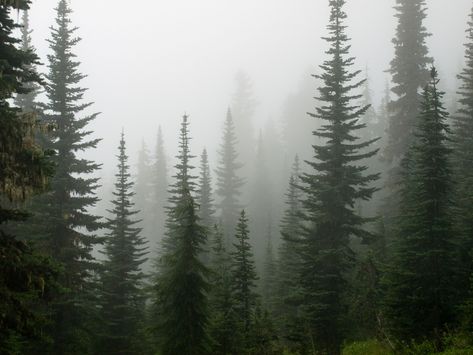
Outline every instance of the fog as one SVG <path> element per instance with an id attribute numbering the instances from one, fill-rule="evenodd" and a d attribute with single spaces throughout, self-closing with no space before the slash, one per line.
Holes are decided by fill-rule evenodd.
<path id="1" fill-rule="evenodd" d="M 175 155 L 179 121 L 185 112 L 189 114 L 194 153 L 198 154 L 205 145 L 208 149 L 211 163 L 215 161 L 216 149 L 220 140 L 220 133 L 227 108 L 231 103 L 235 87 L 235 75 L 240 70 L 246 72 L 253 82 L 254 96 L 258 102 L 254 125 L 259 128 L 270 118 L 278 124 L 281 120 L 281 111 L 288 95 L 294 92 L 309 73 L 316 73 L 324 57 L 324 36 L 328 15 L 328 2 L 324 0 L 232 0 L 166 1 L 143 0 L 138 5 L 124 0 L 71 0 L 72 23 L 80 28 L 76 33 L 83 39 L 74 50 L 82 64 L 79 71 L 89 76 L 81 82 L 89 89 L 84 98 L 96 102 L 90 110 L 103 112 L 90 126 L 95 136 L 103 138 L 98 150 L 91 152 L 96 160 L 104 164 L 101 174 L 107 181 L 116 163 L 109 157 L 114 156 L 121 129 L 125 129 L 132 160 L 144 139 L 152 150 L 158 126 L 162 126 L 167 151 L 170 156 Z M 379 102 L 383 88 L 388 76 L 385 72 L 393 55 L 392 41 L 396 24 L 393 9 L 394 1 L 382 0 L 349 0 L 346 5 L 348 32 L 352 39 L 352 54 L 357 57 L 356 65 L 360 70 L 368 66 L 375 102 Z M 453 79 L 461 66 L 466 22 L 471 1 L 453 0 L 445 7 L 446 0 L 429 0 L 426 27 L 432 34 L 428 44 L 446 88 L 452 90 L 457 83 Z M 33 42 L 43 63 L 47 63 L 49 26 L 53 25 L 56 0 L 44 0 L 33 2 L 30 15 Z M 315 82 L 311 96 L 316 94 Z M 306 116 L 293 119 L 308 120 Z"/>

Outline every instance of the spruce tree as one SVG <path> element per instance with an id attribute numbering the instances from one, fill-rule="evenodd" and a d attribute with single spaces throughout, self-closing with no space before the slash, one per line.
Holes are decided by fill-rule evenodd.
<path id="1" fill-rule="evenodd" d="M 125 354 L 140 354 L 140 345 L 139 330 L 144 312 L 144 295 L 143 291 L 144 275 L 140 267 L 146 260 L 147 248 L 145 239 L 140 235 L 142 229 L 135 226 L 140 221 L 134 218 L 138 211 L 134 210 L 133 195 L 133 184 L 130 180 L 128 157 L 126 153 L 124 134 L 122 132 L 119 148 L 118 162 L 115 186 L 114 198 L 111 202 L 113 207 L 110 211 L 111 217 L 107 218 L 107 226 L 109 232 L 106 238 L 104 253 L 107 259 L 103 262 L 103 267 L 101 279 L 102 286 L 101 293 L 101 317 L 102 323 L 100 348 L 102 353 Z"/>
<path id="2" fill-rule="evenodd" d="M 0 55 L 2 59 L 0 66 L 0 233 L 0 354 L 14 354 L 33 353 L 48 340 L 44 331 L 49 317 L 48 312 L 44 313 L 52 296 L 57 290 L 58 269 L 49 258 L 39 254 L 27 242 L 19 240 L 7 232 L 6 223 L 21 220 L 27 217 L 26 213 L 14 207 L 32 194 L 43 191 L 52 172 L 48 154 L 41 149 L 35 140 L 35 134 L 39 128 L 34 115 L 21 113 L 20 109 L 12 107 L 11 102 L 14 95 L 26 95 L 41 82 L 33 67 L 39 58 L 31 51 L 25 50 L 20 41 L 12 35 L 18 26 L 10 16 L 12 10 L 28 10 L 29 1 L 17 1 L 0 6 Z"/>
<path id="3" fill-rule="evenodd" d="M 434 67 L 431 72 L 431 81 L 424 91 L 422 98 L 418 129 L 415 136 L 415 141 L 409 149 L 402 163 L 400 213 L 397 219 L 398 229 L 396 239 L 394 258 L 386 279 L 385 313 L 392 333 L 400 340 L 422 339 L 433 336 L 438 341 L 443 331 L 453 321 L 453 308 L 456 302 L 456 284 L 457 266 L 455 241 L 453 236 L 450 206 L 451 184 L 451 171 L 449 161 L 450 152 L 447 135 L 449 131 L 446 121 L 447 116 L 442 103 L 443 94 L 437 90 L 438 78 Z"/>
<path id="4" fill-rule="evenodd" d="M 314 136 L 322 139 L 322 143 L 314 144 L 314 160 L 307 162 L 314 172 L 304 173 L 301 177 L 302 189 L 306 196 L 303 201 L 305 226 L 301 251 L 302 262 L 301 271 L 301 283 L 303 287 L 303 304 L 309 338 L 317 351 L 330 354 L 339 354 L 344 337 L 343 333 L 343 318 L 345 314 L 344 298 L 348 288 L 346 274 L 350 268 L 353 257 L 353 252 L 350 247 L 350 237 L 366 238 L 369 234 L 361 228 L 365 220 L 355 212 L 355 200 L 369 200 L 375 189 L 368 185 L 376 179 L 378 175 L 365 175 L 367 167 L 359 162 L 374 155 L 377 151 L 367 151 L 369 146 L 377 139 L 362 142 L 357 136 L 357 132 L 366 126 L 359 121 L 369 107 L 358 107 L 356 103 L 361 97 L 352 92 L 364 83 L 355 79 L 361 71 L 351 71 L 355 59 L 349 56 L 349 45 L 343 22 L 347 18 L 343 8 L 345 0 L 330 0 L 330 19 L 328 27 L 329 34 L 326 38 L 329 45 L 327 53 L 329 57 L 321 66 L 322 72 L 319 77 L 324 83 L 319 89 L 319 99 L 324 104 L 309 116 L 322 120 L 324 124 L 321 128 L 313 132 Z"/>
<path id="5" fill-rule="evenodd" d="M 36 232 L 43 250 L 48 253 L 64 267 L 64 274 L 61 281 L 66 291 L 54 304 L 55 322 L 52 332 L 54 343 L 53 354 L 74 354 L 87 352 L 90 348 L 91 325 L 89 320 L 94 313 L 93 302 L 96 293 L 91 279 L 98 266 L 92 255 L 92 250 L 101 240 L 94 233 L 101 225 L 98 218 L 87 211 L 99 201 L 94 192 L 98 186 L 98 179 L 90 176 L 101 166 L 78 156 L 79 152 L 86 151 L 97 146 L 99 139 L 86 140 L 91 132 L 87 130 L 87 126 L 98 114 L 80 117 L 83 110 L 90 107 L 91 103 L 84 103 L 82 99 L 86 90 L 78 85 L 85 76 L 77 71 L 80 64 L 75 58 L 73 49 L 80 39 L 74 35 L 77 28 L 72 27 L 70 17 L 71 11 L 66 0 L 60 0 L 56 9 L 56 26 L 51 28 L 50 48 L 52 53 L 48 55 L 48 68 L 46 89 L 47 103 L 42 106 L 44 122 L 52 124 L 55 128 L 47 140 L 46 147 L 56 152 L 52 160 L 56 168 L 47 193 L 38 197 L 32 204 L 33 217 L 26 227 Z"/>
<path id="6" fill-rule="evenodd" d="M 217 205 L 219 209 L 226 245 L 230 245 L 231 237 L 233 235 L 235 227 L 237 223 L 239 206 L 239 198 L 243 184 L 243 179 L 238 176 L 238 171 L 242 166 L 238 161 L 238 154 L 236 149 L 237 139 L 230 109 L 229 108 L 224 125 L 223 137 L 219 152 L 219 157 L 218 166 L 216 170 L 217 178 L 217 187 L 216 192 L 219 200 Z"/>
<path id="7" fill-rule="evenodd" d="M 256 282 L 258 279 L 254 263 L 252 250 L 249 240 L 248 220 L 244 210 L 242 210 L 236 227 L 235 242 L 233 243 L 232 262 L 232 289 L 234 297 L 234 306 L 239 318 L 240 323 L 243 336 L 243 347 L 246 348 L 250 345 L 249 342 L 251 327 L 257 299 L 257 295 L 255 291 Z"/>
<path id="8" fill-rule="evenodd" d="M 473 264 L 471 258 L 471 253 L 473 249 L 473 192 L 471 187 L 473 183 L 473 138 L 471 132 L 473 132 L 473 10 L 472 10 L 468 24 L 467 35 L 467 42 L 465 45 L 465 66 L 458 78 L 461 84 L 458 94 L 459 96 L 459 109 L 453 118 L 453 129 L 452 146 L 454 154 L 452 156 L 455 187 L 454 193 L 455 209 L 455 228 L 460 237 L 460 243 L 461 257 L 460 261 L 462 269 L 462 282 L 461 289 L 466 291 L 470 283 L 470 278 L 473 273 Z M 464 293 L 464 297 L 469 296 Z"/>
<path id="9" fill-rule="evenodd" d="M 208 315 L 207 302 L 207 295 L 208 287 L 207 278 L 208 270 L 202 263 L 199 256 L 206 241 L 206 234 L 205 227 L 201 226 L 194 200 L 191 194 L 195 189 L 194 178 L 191 174 L 190 155 L 187 117 L 185 114 L 181 127 L 178 158 L 176 166 L 175 182 L 172 186 L 168 212 L 167 231 L 163 246 L 157 288 L 160 313 L 159 327 L 160 347 L 162 355 L 198 355 L 208 353 L 209 338 L 207 332 Z"/>
<path id="10" fill-rule="evenodd" d="M 196 200 L 199 207 L 199 216 L 201 220 L 202 225 L 206 227 L 210 231 L 214 223 L 214 214 L 212 193 L 212 189 L 210 171 L 208 160 L 207 149 L 206 151 L 205 147 L 201 155 L 200 168 L 200 174 L 198 186 L 197 196 Z"/>
<path id="11" fill-rule="evenodd" d="M 429 80 L 428 65 L 432 60 L 428 57 L 428 51 L 426 40 L 429 34 L 423 24 L 426 17 L 426 11 L 425 0 L 396 0 L 395 10 L 397 11 L 396 17 L 398 21 L 395 38 L 393 40 L 395 55 L 389 66 L 393 84 L 392 91 L 397 97 L 390 103 L 389 108 L 390 114 L 388 130 L 388 141 L 384 152 L 384 156 L 388 162 L 394 162 L 394 167 L 402 159 L 408 147 L 413 141 L 413 134 L 417 124 L 419 109 L 420 96 L 419 92 Z"/>

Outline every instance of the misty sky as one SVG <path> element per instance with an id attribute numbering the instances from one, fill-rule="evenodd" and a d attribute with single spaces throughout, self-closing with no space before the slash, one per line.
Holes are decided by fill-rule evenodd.
<path id="1" fill-rule="evenodd" d="M 124 126 L 133 159 L 143 137 L 153 149 L 158 124 L 162 126 L 169 156 L 175 154 L 177 142 L 178 128 L 183 112 L 190 114 L 194 153 L 198 155 L 205 144 L 213 161 L 223 121 L 234 90 L 234 76 L 239 69 L 246 71 L 253 81 L 255 96 L 259 103 L 257 114 L 258 126 L 270 118 L 278 122 L 286 97 L 295 90 L 306 72 L 314 72 L 325 57 L 323 52 L 325 45 L 320 37 L 326 34 L 325 28 L 328 20 L 328 0 L 143 0 L 138 2 L 121 0 L 71 0 L 73 24 L 79 27 L 77 34 L 84 40 L 74 49 L 82 63 L 81 72 L 88 75 L 82 85 L 90 89 L 85 98 L 96 103 L 91 108 L 102 113 L 91 126 L 97 136 L 104 138 L 93 158 L 105 163 L 102 175 L 107 176 L 114 165 L 120 129 Z M 347 0 L 348 32 L 352 39 L 352 54 L 357 57 L 356 64 L 359 69 L 369 68 L 375 100 L 379 100 L 387 75 L 383 71 L 387 69 L 393 54 L 392 40 L 395 28 L 393 0 Z M 429 17 L 425 25 L 433 35 L 429 40 L 429 45 L 447 89 L 455 88 L 455 75 L 461 67 L 467 15 L 472 5 L 469 0 L 427 0 Z M 53 23 L 56 0 L 36 0 L 30 12 L 33 42 L 44 64 L 49 50 L 45 39 L 49 37 L 49 28 Z"/>

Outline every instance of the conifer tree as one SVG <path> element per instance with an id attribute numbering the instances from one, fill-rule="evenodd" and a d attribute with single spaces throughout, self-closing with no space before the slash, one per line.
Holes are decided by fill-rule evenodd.
<path id="1" fill-rule="evenodd" d="M 276 288 L 277 266 L 273 250 L 273 243 L 272 239 L 271 224 L 267 228 L 267 243 L 264 262 L 263 273 L 262 288 L 263 304 L 266 310 L 271 314 L 275 314 L 276 308 L 275 309 L 276 301 Z"/>
<path id="2" fill-rule="evenodd" d="M 203 246 L 206 242 L 206 235 L 205 228 L 201 226 L 192 194 L 195 189 L 195 177 L 191 175 L 190 155 L 188 129 L 188 116 L 184 115 L 181 127 L 178 158 L 176 169 L 175 181 L 170 192 L 167 227 L 167 233 L 164 240 L 157 288 L 160 311 L 160 318 L 159 332 L 161 352 L 164 355 L 180 354 L 185 355 L 198 355 L 208 353 L 209 340 L 207 332 L 208 315 L 207 302 L 208 285 L 207 281 L 208 271 L 199 258 Z"/>
<path id="3" fill-rule="evenodd" d="M 210 258 L 210 276 L 209 281 L 212 286 L 209 292 L 209 302 L 210 316 L 209 333 L 213 341 L 212 354 L 234 354 L 239 343 L 238 335 L 235 331 L 237 323 L 237 316 L 234 307 L 234 301 L 232 291 L 231 257 L 225 247 L 223 235 L 219 227 L 215 225 L 212 235 L 213 237 L 211 245 Z"/>
<path id="4" fill-rule="evenodd" d="M 387 145 L 384 152 L 384 156 L 389 163 L 394 161 L 395 167 L 403 157 L 407 149 L 413 140 L 413 135 L 418 119 L 420 96 L 419 92 L 429 80 L 428 65 L 432 60 L 428 57 L 428 51 L 426 40 L 429 34 L 423 24 L 426 17 L 426 11 L 425 0 L 396 0 L 395 10 L 397 11 L 396 17 L 398 21 L 395 38 L 393 40 L 395 56 L 390 65 L 390 70 L 393 84 L 392 91 L 397 97 L 390 102 L 389 109 L 390 113 Z"/>
<path id="5" fill-rule="evenodd" d="M 278 260 L 277 297 L 277 307 L 279 316 L 276 320 L 286 342 L 290 345 L 299 345 L 302 340 L 301 322 L 299 312 L 299 305 L 301 301 L 301 288 L 299 280 L 299 276 L 301 264 L 301 255 L 300 246 L 302 235 L 301 215 L 302 211 L 301 200 L 301 191 L 298 187 L 300 183 L 300 165 L 299 158 L 296 154 L 293 165 L 286 196 L 286 208 L 283 215 L 280 228 L 281 238 L 281 244 L 278 251 Z"/>
<path id="6" fill-rule="evenodd" d="M 31 195 L 44 190 L 48 179 L 53 171 L 47 153 L 42 150 L 35 141 L 35 134 L 38 129 L 34 115 L 21 113 L 19 109 L 12 107 L 11 102 L 14 95 L 26 95 L 41 82 L 33 67 L 39 58 L 32 52 L 25 50 L 18 39 L 12 35 L 18 26 L 10 16 L 12 9 L 27 11 L 30 1 L 17 1 L 0 5 L 0 55 L 1 59 L 0 70 L 0 146 L 0 343 L 0 354 L 13 354 L 34 353 L 36 345 L 43 346 L 47 339 L 44 331 L 49 315 L 41 311 L 57 290 L 56 283 L 58 271 L 49 258 L 40 255 L 27 243 L 6 232 L 6 223 L 26 219 L 26 213 L 13 207 Z"/>
<path id="7" fill-rule="evenodd" d="M 211 180 L 210 171 L 208 160 L 207 149 L 206 151 L 205 147 L 201 155 L 199 184 L 198 184 L 199 188 L 197 192 L 197 196 L 196 200 L 199 207 L 199 216 L 201 220 L 202 225 L 210 231 L 214 223 L 214 219 L 213 214 L 214 214 L 212 192 Z"/>
<path id="8" fill-rule="evenodd" d="M 142 229 L 135 226 L 139 221 L 134 216 L 139 212 L 134 209 L 132 188 L 133 184 L 130 180 L 128 157 L 126 153 L 124 134 L 122 132 L 119 148 L 118 158 L 119 162 L 115 185 L 114 198 L 111 202 L 113 207 L 110 211 L 111 217 L 107 219 L 107 226 L 109 233 L 106 238 L 104 255 L 108 258 L 103 262 L 101 298 L 102 339 L 100 344 L 102 353 L 125 354 L 140 354 L 140 341 L 138 331 L 140 327 L 144 312 L 144 298 L 143 289 L 144 275 L 140 267 L 146 261 L 147 248 L 145 239 L 140 234 Z"/>
<path id="9" fill-rule="evenodd" d="M 249 347 L 249 339 L 252 322 L 257 299 L 257 295 L 255 291 L 256 282 L 258 278 L 255 268 L 251 246 L 249 242 L 249 237 L 248 220 L 244 210 L 242 210 L 236 227 L 235 242 L 233 243 L 234 251 L 231 253 L 232 257 L 232 288 L 235 302 L 234 306 L 239 318 L 243 334 L 243 348 Z"/>
<path id="10" fill-rule="evenodd" d="M 322 138 L 322 143 L 314 145 L 314 161 L 307 161 L 313 172 L 304 173 L 300 178 L 305 196 L 303 203 L 305 211 L 304 219 L 306 223 L 301 250 L 302 263 L 301 272 L 301 283 L 303 287 L 303 304 L 309 336 L 317 351 L 330 354 L 339 354 L 341 344 L 344 338 L 342 329 L 345 306 L 343 300 L 347 290 L 346 274 L 350 267 L 353 254 L 349 244 L 351 237 L 365 238 L 370 234 L 362 229 L 365 219 L 356 214 L 354 206 L 356 200 L 369 200 L 375 189 L 368 185 L 376 179 L 378 175 L 365 175 L 367 167 L 359 162 L 374 155 L 377 151 L 367 151 L 368 147 L 377 139 L 362 142 L 357 136 L 357 132 L 366 126 L 358 121 L 368 108 L 355 105 L 361 97 L 352 92 L 364 83 L 355 79 L 361 71 L 351 71 L 355 59 L 349 56 L 349 46 L 344 24 L 347 15 L 343 10 L 344 0 L 330 0 L 330 19 L 328 27 L 329 34 L 326 39 L 329 45 L 327 53 L 329 57 L 321 66 L 322 72 L 319 77 L 324 83 L 319 89 L 319 99 L 324 105 L 316 109 L 316 113 L 309 116 L 322 120 L 325 124 L 313 133 L 315 137 Z"/>
<path id="11" fill-rule="evenodd" d="M 216 192 L 219 199 L 218 204 L 226 245 L 229 245 L 237 223 L 239 206 L 239 198 L 243 184 L 243 179 L 238 176 L 238 171 L 242 166 L 238 161 L 238 154 L 236 148 L 237 139 L 235 134 L 235 130 L 230 109 L 228 109 L 224 127 L 223 137 L 219 152 L 219 157 L 218 166 L 216 170 L 217 178 L 217 187 Z"/>
<path id="12" fill-rule="evenodd" d="M 158 243 L 161 241 L 164 235 L 166 216 L 165 207 L 168 196 L 168 174 L 167 159 L 164 144 L 164 140 L 161 125 L 158 129 L 154 161 L 151 177 L 152 177 L 151 186 L 153 190 L 151 201 L 151 206 L 153 226 L 153 233 L 155 234 L 154 241 Z"/>
<path id="13" fill-rule="evenodd" d="M 386 279 L 387 292 L 385 302 L 385 312 L 391 331 L 399 340 L 424 339 L 424 337 L 440 337 L 443 329 L 453 320 L 453 308 L 456 302 L 456 249 L 452 231 L 452 224 L 450 212 L 451 174 L 449 163 L 450 152 L 447 135 L 449 131 L 446 121 L 447 116 L 442 103 L 443 94 L 437 90 L 438 78 L 434 67 L 431 72 L 432 77 L 428 86 L 424 90 L 415 142 L 409 149 L 403 161 L 402 169 L 400 213 L 397 221 L 398 229 L 394 259 Z"/>
<path id="14" fill-rule="evenodd" d="M 250 236 L 252 246 L 255 248 L 255 259 L 263 261 L 266 257 L 265 253 L 267 246 L 267 237 L 268 227 L 271 223 L 272 211 L 274 203 L 272 196 L 272 180 L 268 171 L 268 156 L 262 132 L 260 131 L 257 144 L 254 161 L 254 170 L 251 179 L 251 193 L 248 206 L 249 213 L 252 217 L 250 224 L 251 235 Z M 264 262 L 260 262 L 257 268 L 262 271 Z"/>
<path id="15" fill-rule="evenodd" d="M 136 166 L 136 178 L 134 186 L 134 192 L 133 200 L 136 207 L 140 212 L 140 220 L 141 218 L 140 226 L 142 229 L 142 235 L 149 240 L 152 246 L 153 238 L 153 228 L 151 220 L 152 220 L 151 212 L 152 210 L 151 206 L 152 200 L 149 193 L 151 182 L 151 166 L 149 150 L 146 143 L 143 138 L 138 155 Z"/>
<path id="16" fill-rule="evenodd" d="M 459 109 L 453 118 L 453 137 L 452 142 L 454 154 L 452 156 L 455 187 L 454 195 L 455 207 L 455 223 L 456 231 L 461 238 L 460 243 L 461 257 L 460 261 L 462 269 L 462 282 L 461 289 L 467 290 L 470 283 L 470 278 L 473 273 L 473 264 L 471 258 L 471 253 L 473 249 L 473 192 L 471 187 L 473 183 L 473 138 L 471 132 L 473 132 L 473 10 L 469 15 L 469 19 L 467 33 L 467 42 L 465 45 L 465 66 L 458 78 L 461 84 L 458 94 L 459 96 Z M 469 296 L 464 293 L 464 297 Z"/>
<path id="17" fill-rule="evenodd" d="M 32 112 L 36 111 L 36 98 L 38 94 L 40 88 L 38 84 L 34 82 L 28 82 L 28 81 L 23 84 L 23 87 L 29 91 L 28 93 L 18 94 L 15 98 L 15 105 L 20 108 L 21 108 L 23 112 Z M 35 53 L 35 49 L 32 44 L 31 36 L 32 30 L 30 30 L 29 21 L 29 17 L 28 10 L 24 10 L 22 15 L 21 38 L 21 50 L 25 52 Z M 28 69 L 36 73 L 36 68 L 34 64 L 30 64 Z"/>
<path id="18" fill-rule="evenodd" d="M 233 123 L 234 125 L 234 134 L 236 138 L 235 143 L 235 148 L 239 155 L 240 160 L 243 162 L 248 162 L 252 161 L 255 145 L 255 128 L 253 123 L 255 111 L 257 106 L 257 102 L 254 97 L 251 79 L 247 73 L 243 71 L 238 71 L 235 77 L 236 83 L 236 87 L 231 106 Z M 242 166 L 243 176 L 247 176 L 251 167 L 247 164 L 246 166 Z"/>
<path id="19" fill-rule="evenodd" d="M 92 104 L 81 101 L 86 90 L 78 85 L 85 75 L 78 73 L 79 62 L 75 58 L 73 48 L 81 39 L 74 36 L 76 28 L 71 26 L 70 15 L 71 11 L 66 0 L 60 0 L 56 9 L 56 26 L 51 28 L 50 48 L 52 52 L 48 57 L 48 69 L 46 91 L 47 103 L 42 106 L 44 121 L 53 125 L 55 129 L 47 140 L 46 147 L 57 152 L 52 161 L 56 165 L 55 174 L 50 184 L 50 190 L 33 202 L 32 211 L 34 215 L 27 227 L 36 232 L 44 251 L 48 253 L 64 267 L 64 274 L 61 281 L 66 291 L 54 305 L 55 319 L 53 332 L 54 344 L 53 354 L 74 354 L 87 352 L 91 343 L 89 338 L 91 329 L 90 318 L 93 313 L 93 299 L 96 293 L 92 281 L 97 265 L 91 253 L 94 246 L 101 241 L 94 233 L 101 225 L 97 216 L 92 215 L 87 211 L 99 201 L 95 194 L 99 179 L 89 176 L 101 166 L 93 162 L 79 157 L 77 153 L 96 147 L 100 139 L 86 139 L 91 132 L 87 130 L 87 126 L 98 114 L 81 117 L 81 112 Z"/>

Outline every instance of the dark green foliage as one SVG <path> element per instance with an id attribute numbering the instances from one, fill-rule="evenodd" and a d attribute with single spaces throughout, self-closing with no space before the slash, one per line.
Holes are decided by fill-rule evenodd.
<path id="1" fill-rule="evenodd" d="M 144 313 L 144 296 L 143 289 L 144 275 L 140 269 L 141 265 L 146 261 L 147 248 L 145 239 L 140 236 L 141 229 L 134 226 L 140 221 L 133 218 L 139 212 L 133 209 L 134 205 L 131 200 L 134 194 L 132 190 L 133 184 L 130 180 L 129 168 L 127 164 L 128 158 L 126 154 L 125 142 L 123 132 L 122 134 L 119 147 L 119 161 L 114 193 L 115 199 L 111 202 L 114 208 L 110 211 L 111 217 L 107 219 L 107 227 L 110 231 L 106 239 L 104 255 L 108 258 L 103 263 L 103 269 L 101 279 L 102 286 L 101 293 L 101 330 L 102 334 L 100 345 L 103 353 L 118 354 L 140 354 L 140 342 L 138 334 Z"/>
<path id="2" fill-rule="evenodd" d="M 447 115 L 442 104 L 443 93 L 439 92 L 437 88 L 438 81 L 436 70 L 432 69 L 432 79 L 423 94 L 415 143 L 410 147 L 402 164 L 401 196 L 400 213 L 397 220 L 398 227 L 394 260 L 387 276 L 386 285 L 385 313 L 392 333 L 400 340 L 408 341 L 412 339 L 420 340 L 426 337 L 440 338 L 442 332 L 453 320 L 453 307 L 456 302 L 456 292 L 457 258 L 450 211 L 451 181 L 451 171 L 449 163 L 450 150 L 447 146 L 447 138 L 448 128 L 446 122 Z"/>
<path id="3" fill-rule="evenodd" d="M 234 354 L 237 348 L 240 343 L 239 334 L 236 330 L 237 324 L 237 315 L 234 308 L 234 301 L 232 291 L 232 284 L 231 261 L 230 255 L 225 248 L 223 235 L 219 227 L 215 224 L 214 228 L 210 254 L 210 270 L 209 283 L 211 286 L 209 293 L 209 308 L 210 312 L 209 333 L 213 341 L 212 350 L 211 354 Z"/>
<path id="4" fill-rule="evenodd" d="M 213 206 L 211 179 L 210 170 L 208 160 L 207 149 L 206 151 L 205 147 L 201 155 L 200 174 L 198 186 L 199 186 L 196 201 L 199 207 L 199 216 L 201 220 L 202 225 L 206 227 L 209 231 L 214 224 L 214 219 L 213 215 L 215 212 Z"/>
<path id="5" fill-rule="evenodd" d="M 413 141 L 414 133 L 417 123 L 420 97 L 419 92 L 427 83 L 429 76 L 427 67 L 431 60 L 428 56 L 428 49 L 425 41 L 429 35 L 423 24 L 426 17 L 425 0 L 396 0 L 396 7 L 398 24 L 393 42 L 395 49 L 395 58 L 391 61 L 390 70 L 393 84 L 392 91 L 396 96 L 395 100 L 391 101 L 389 108 L 390 113 L 389 126 L 387 131 L 389 138 L 383 155 L 391 163 L 394 159 L 396 166 L 403 157 L 409 146 Z"/>
<path id="6" fill-rule="evenodd" d="M 189 143 L 187 116 L 184 116 L 181 129 L 178 159 L 175 177 L 176 181 L 171 188 L 170 206 L 168 212 L 168 227 L 160 265 L 157 288 L 160 313 L 159 326 L 160 349 L 163 355 L 199 355 L 208 353 L 209 339 L 207 332 L 208 317 L 207 300 L 208 285 L 207 280 L 208 270 L 202 263 L 199 256 L 206 241 L 206 229 L 200 225 L 196 207 L 191 192 L 195 189 L 191 174 Z"/>
<path id="7" fill-rule="evenodd" d="M 243 179 L 239 178 L 237 172 L 242 166 L 238 161 L 238 154 L 236 150 L 237 139 L 230 109 L 229 108 L 225 122 L 222 143 L 220 147 L 218 166 L 216 170 L 217 178 L 217 187 L 216 192 L 219 198 L 218 206 L 225 239 L 227 247 L 229 246 L 235 227 L 237 223 L 239 206 L 239 198 L 243 184 Z"/>
<path id="8" fill-rule="evenodd" d="M 455 228 L 460 237 L 460 248 L 461 252 L 460 257 L 460 261 L 462 270 L 462 282 L 461 289 L 467 291 L 470 277 L 473 273 L 473 265 L 471 257 L 471 253 L 473 250 L 473 188 L 473 116 L 473 9 L 468 23 L 467 36 L 467 42 L 465 45 L 465 67 L 459 76 L 461 84 L 458 94 L 460 107 L 458 113 L 453 116 L 453 131 L 452 146 L 454 153 L 452 156 L 455 187 L 454 193 L 455 209 Z"/>
<path id="9" fill-rule="evenodd" d="M 53 125 L 55 129 L 47 138 L 46 147 L 56 152 L 52 160 L 56 167 L 54 176 L 51 180 L 49 191 L 34 200 L 31 209 L 34 216 L 24 227 L 24 235 L 28 238 L 37 238 L 42 249 L 64 266 L 64 274 L 60 281 L 66 291 L 54 304 L 55 322 L 52 332 L 55 354 L 69 354 L 84 353 L 90 349 L 91 317 L 94 313 L 94 298 L 96 294 L 92 280 L 98 265 L 91 254 L 93 247 L 101 240 L 92 233 L 100 227 L 99 218 L 87 212 L 99 200 L 95 195 L 98 179 L 87 176 L 99 168 L 98 164 L 79 157 L 77 153 L 97 146 L 98 139 L 86 140 L 90 132 L 85 128 L 98 114 L 80 118 L 79 114 L 91 104 L 81 102 L 86 89 L 80 88 L 79 83 L 85 76 L 78 72 L 79 63 L 72 52 L 73 48 L 79 41 L 74 35 L 76 29 L 71 26 L 70 15 L 71 11 L 66 0 L 60 0 L 57 7 L 56 26 L 51 29 L 50 47 L 52 54 L 48 55 L 49 69 L 46 88 L 47 102 L 42 108 L 44 122 Z"/>
<path id="10" fill-rule="evenodd" d="M 330 47 L 327 52 L 329 59 L 321 65 L 322 73 L 319 77 L 324 83 L 319 90 L 319 99 L 323 104 L 312 117 L 323 120 L 324 125 L 312 133 L 324 143 L 314 145 L 314 160 L 307 163 L 315 171 L 301 175 L 302 190 L 306 195 L 303 203 L 305 224 L 301 252 L 302 261 L 301 270 L 301 284 L 303 288 L 303 307 L 311 340 L 317 350 L 331 355 L 340 353 L 340 346 L 344 338 L 343 331 L 344 318 L 346 311 L 344 300 L 348 289 L 346 275 L 352 264 L 353 254 L 349 244 L 351 236 L 366 239 L 370 235 L 361 228 L 366 220 L 355 213 L 355 200 L 369 200 L 376 188 L 368 186 L 376 179 L 377 175 L 365 175 L 367 167 L 359 162 L 374 155 L 377 151 L 367 151 L 368 147 L 376 140 L 360 141 L 356 135 L 357 131 L 366 127 L 359 120 L 369 107 L 358 107 L 355 103 L 361 96 L 350 93 L 364 82 L 355 80 L 360 71 L 349 71 L 355 59 L 349 56 L 349 46 L 343 23 L 347 15 L 343 11 L 344 0 L 330 0 L 330 10 L 329 35 L 326 39 Z"/>
<path id="11" fill-rule="evenodd" d="M 364 255 L 360 255 L 357 261 L 352 283 L 352 294 L 349 299 L 350 305 L 350 316 L 352 323 L 350 331 L 353 338 L 362 339 L 367 339 L 379 337 L 380 305 L 381 296 L 380 285 L 380 277 L 381 273 L 379 269 L 379 264 L 374 253 L 370 250 Z"/>
<path id="12" fill-rule="evenodd" d="M 23 46 L 19 46 L 20 41 L 11 35 L 17 26 L 10 17 L 11 8 L 27 10 L 29 1 L 18 1 L 13 4 L 0 6 L 0 95 L 0 354 L 21 354 L 31 352 L 34 344 L 46 344 L 49 340 L 43 330 L 49 321 L 50 315 L 47 307 L 53 294 L 57 291 L 57 281 L 59 269 L 50 259 L 35 252 L 30 245 L 5 232 L 7 222 L 23 220 L 27 214 L 12 207 L 21 203 L 33 193 L 43 190 L 52 171 L 48 160 L 48 156 L 36 143 L 34 137 L 37 130 L 36 118 L 31 114 L 21 114 L 20 110 L 11 106 L 10 102 L 14 95 L 28 95 L 30 90 L 37 87 L 40 79 L 32 68 L 38 59 L 33 52 L 24 50 Z"/>
<path id="13" fill-rule="evenodd" d="M 244 210 L 242 210 L 236 228 L 235 241 L 233 244 L 234 249 L 231 254 L 232 256 L 232 289 L 235 302 L 234 306 L 240 322 L 244 340 L 244 348 L 249 347 L 249 339 L 253 316 L 258 296 L 255 292 L 256 280 L 258 279 L 255 268 L 251 246 L 249 242 L 249 237 L 248 220 Z"/>

